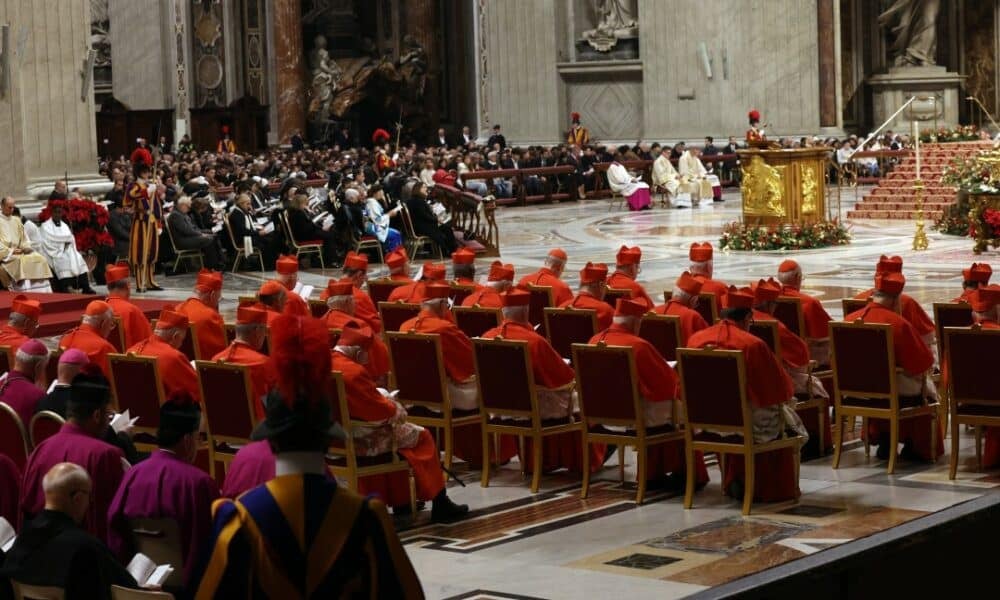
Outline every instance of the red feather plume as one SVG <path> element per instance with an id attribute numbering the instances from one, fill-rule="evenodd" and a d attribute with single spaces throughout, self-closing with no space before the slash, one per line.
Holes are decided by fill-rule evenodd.
<path id="1" fill-rule="evenodd" d="M 329 333 L 325 323 L 315 318 L 290 315 L 281 315 L 275 319 L 270 328 L 270 358 L 278 376 L 277 387 L 284 403 L 292 409 L 298 397 L 307 397 L 311 406 L 318 404 L 325 396 L 326 384 L 331 372 L 331 358 L 329 342 Z"/>
<path id="2" fill-rule="evenodd" d="M 372 139 L 373 143 L 379 143 L 379 140 L 387 140 L 391 139 L 391 134 L 384 129 L 379 128 L 374 131 L 372 135 Z"/>
<path id="3" fill-rule="evenodd" d="M 760 112 L 755 109 L 753 109 L 749 111 L 748 116 L 749 120 L 758 121 L 760 120 Z"/>

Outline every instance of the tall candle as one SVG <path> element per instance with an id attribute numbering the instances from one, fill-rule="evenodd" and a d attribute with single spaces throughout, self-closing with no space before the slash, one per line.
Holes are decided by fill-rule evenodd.
<path id="1" fill-rule="evenodd" d="M 912 135 L 915 144 L 916 162 L 916 179 L 921 179 L 921 167 L 920 146 L 920 142 L 918 124 L 916 121 L 912 121 Z"/>

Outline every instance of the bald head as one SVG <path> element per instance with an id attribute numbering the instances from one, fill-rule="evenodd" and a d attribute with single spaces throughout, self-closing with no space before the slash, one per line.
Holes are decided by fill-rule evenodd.
<path id="1" fill-rule="evenodd" d="M 45 509 L 64 513 L 70 516 L 75 522 L 80 523 L 88 510 L 92 486 L 91 478 L 83 468 L 73 463 L 63 462 L 55 465 L 46 473 L 42 481 L 42 486 L 45 498 Z"/>

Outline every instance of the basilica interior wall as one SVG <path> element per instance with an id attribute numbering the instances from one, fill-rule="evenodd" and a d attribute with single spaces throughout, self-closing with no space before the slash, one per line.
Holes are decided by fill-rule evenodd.
<path id="1" fill-rule="evenodd" d="M 166 86 L 170 80 L 166 75 L 169 62 L 167 47 L 171 41 L 163 24 L 167 20 L 160 14 L 164 3 L 159 0 L 109 0 L 111 51 L 113 68 L 112 73 L 114 96 L 132 110 L 156 110 L 168 107 L 169 92 Z"/>
<path id="2" fill-rule="evenodd" d="M 12 72 L 9 85 L 0 98 L 0 139 L 5 140 L 0 146 L 0 163 L 6 167 L 0 170 L 0 195 L 19 195 L 25 184 L 22 130 L 23 122 L 21 115 L 21 101 L 20 94 L 14 92 L 17 75 Z M 19 21 L 18 16 L 19 0 L 0 0 L 0 23 L 15 23 Z M 8 50 L 13 54 L 13 49 L 16 45 L 17 29 L 12 27 Z M 16 61 L 11 66 L 15 72 Z M 15 61 L 13 56 L 8 60 Z"/>

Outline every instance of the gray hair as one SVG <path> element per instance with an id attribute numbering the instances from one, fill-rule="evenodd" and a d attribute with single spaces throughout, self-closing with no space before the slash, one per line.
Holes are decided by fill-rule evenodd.
<path id="1" fill-rule="evenodd" d="M 245 338 L 255 333 L 260 329 L 266 327 L 266 325 L 262 323 L 237 323 L 234 329 L 237 338 Z"/>
<path id="2" fill-rule="evenodd" d="M 326 301 L 327 306 L 332 309 L 335 308 L 342 310 L 345 312 L 348 305 L 353 307 L 354 303 L 354 299 L 353 295 L 338 295 L 336 296 L 329 296 Z"/>
<path id="3" fill-rule="evenodd" d="M 34 369 L 41 365 L 46 363 L 49 357 L 48 353 L 41 355 L 37 355 L 29 354 L 20 349 L 15 354 L 15 362 L 23 365 L 31 369 Z"/>
<path id="4" fill-rule="evenodd" d="M 683 304 L 690 304 L 695 297 L 687 292 L 679 288 L 675 287 L 672 292 L 672 299 Z"/>
<path id="5" fill-rule="evenodd" d="M 704 261 L 691 261 L 688 271 L 693 275 L 701 274 L 702 275 L 707 275 L 713 266 L 713 260 L 710 260 Z"/>
<path id="6" fill-rule="evenodd" d="M 176 206 L 190 205 L 192 204 L 192 200 L 190 196 L 184 195 L 179 198 L 176 202 Z"/>
<path id="7" fill-rule="evenodd" d="M 503 318 L 516 321 L 527 321 L 529 316 L 529 306 L 510 306 L 508 307 L 502 307 Z"/>
<path id="8" fill-rule="evenodd" d="M 176 327 L 163 328 L 157 327 L 154 332 L 155 335 L 161 338 L 170 338 L 184 331 L 180 328 Z"/>
<path id="9" fill-rule="evenodd" d="M 22 313 L 14 312 L 9 313 L 8 323 L 13 327 L 22 327 L 26 326 L 31 319 Z"/>
<path id="10" fill-rule="evenodd" d="M 776 278 L 782 285 L 787 285 L 797 281 L 802 274 L 801 267 L 795 267 L 797 268 L 784 272 L 778 272 Z"/>
<path id="11" fill-rule="evenodd" d="M 84 315 L 82 318 L 82 323 L 87 324 L 94 327 L 98 327 L 107 320 L 114 319 L 114 313 L 111 309 L 100 315 Z"/>

